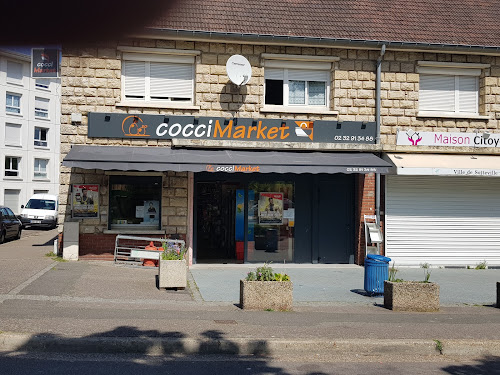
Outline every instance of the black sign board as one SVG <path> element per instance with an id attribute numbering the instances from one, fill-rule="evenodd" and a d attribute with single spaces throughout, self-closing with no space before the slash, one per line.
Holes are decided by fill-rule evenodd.
<path id="1" fill-rule="evenodd" d="M 58 78 L 59 74 L 59 50 L 51 48 L 46 49 L 44 48 L 32 48 L 31 65 L 31 74 L 33 78 Z"/>
<path id="2" fill-rule="evenodd" d="M 164 115 L 98 113 L 90 112 L 88 123 L 88 136 L 104 138 L 147 139 L 188 139 L 281 142 L 341 143 L 376 144 L 376 127 L 374 122 L 348 121 L 344 122 L 332 121 L 324 121 L 238 118 L 227 119 L 219 117 L 203 117 Z"/>

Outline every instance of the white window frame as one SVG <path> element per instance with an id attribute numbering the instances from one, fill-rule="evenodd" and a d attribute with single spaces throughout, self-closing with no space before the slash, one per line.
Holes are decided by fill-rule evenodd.
<path id="1" fill-rule="evenodd" d="M 50 100 L 49 98 L 39 97 L 35 97 L 34 104 L 34 115 L 36 119 L 49 120 L 50 120 Z M 47 108 L 41 108 L 39 105 L 37 108 L 37 101 L 39 101 L 42 100 L 43 102 L 47 102 Z"/>
<path id="2" fill-rule="evenodd" d="M 33 179 L 41 179 L 46 180 L 48 179 L 49 159 L 41 158 L 34 158 L 33 167 L 34 171 L 33 172 Z M 40 161 L 45 161 L 45 171 L 40 170 Z M 38 165 L 37 167 L 37 163 L 38 161 Z"/>
<path id="3" fill-rule="evenodd" d="M 169 107 L 176 107 L 193 106 L 195 98 L 195 56 L 200 54 L 200 51 L 186 50 L 177 50 L 125 47 L 118 48 L 122 51 L 122 69 L 121 80 L 122 86 L 121 99 L 122 103 L 119 103 L 118 106 L 122 105 L 135 104 L 142 106 L 163 107 L 166 105 Z M 191 74 L 191 79 L 190 96 L 189 100 L 153 99 L 150 94 L 150 67 L 152 62 L 176 64 L 188 64 L 192 65 Z M 125 61 L 145 62 L 145 98 L 126 98 L 126 79 L 124 65 Z"/>
<path id="4" fill-rule="evenodd" d="M 4 177 L 9 178 L 19 178 L 21 173 L 21 157 L 16 156 L 12 156 L 6 155 L 4 159 L 4 164 L 5 168 L 4 173 Z M 12 164 L 12 159 L 18 159 L 17 164 L 17 169 L 13 169 Z M 11 159 L 9 163 L 10 165 L 8 169 L 5 165 L 5 163 L 7 159 Z M 7 176 L 7 172 L 16 173 L 16 175 Z"/>
<path id="5" fill-rule="evenodd" d="M 18 93 L 10 92 L 6 92 L 5 98 L 6 102 L 5 109 L 6 114 L 15 115 L 20 116 L 18 115 L 22 115 L 22 94 Z M 19 97 L 19 107 L 14 106 L 12 100 L 12 105 L 8 103 L 8 99 L 7 97 L 8 95 L 15 96 Z M 19 111 L 20 112 L 16 112 L 8 111 L 8 108 L 18 109 Z"/>
<path id="6" fill-rule="evenodd" d="M 422 117 L 467 118 L 489 118 L 486 116 L 481 116 L 479 112 L 479 88 L 480 84 L 479 80 L 483 69 L 489 68 L 490 64 L 457 63 L 447 62 L 421 61 L 417 61 L 417 72 L 420 76 L 419 91 L 419 110 L 417 116 Z M 453 77 L 454 87 L 453 94 L 449 93 L 449 98 L 454 104 L 454 111 L 443 111 L 442 109 L 422 106 L 422 86 L 424 77 L 432 78 L 432 76 Z M 475 78 L 475 100 L 474 109 L 469 111 L 465 111 L 460 106 L 460 81 L 462 76 L 462 79 L 473 77 Z"/>
<path id="7" fill-rule="evenodd" d="M 283 71 L 283 105 L 265 104 L 266 88 L 264 84 L 264 97 L 263 99 L 264 105 L 260 110 L 264 112 L 279 112 L 302 113 L 317 113 L 334 114 L 338 113 L 330 110 L 331 105 L 330 101 L 331 99 L 333 62 L 339 61 L 339 57 L 329 56 L 289 55 L 282 54 L 262 54 L 264 70 L 264 79 L 266 79 L 266 69 L 278 69 Z M 289 104 L 289 72 L 292 70 L 311 71 L 311 74 L 320 71 L 325 71 L 325 78 L 321 79 L 301 80 L 305 82 L 306 98 L 305 104 Z M 308 82 L 314 81 L 325 82 L 325 105 L 312 105 L 308 104 Z"/>
<path id="8" fill-rule="evenodd" d="M 44 127 L 36 126 L 35 125 L 34 132 L 34 139 L 33 143 L 35 147 L 49 148 L 48 141 L 48 135 L 49 129 Z M 45 138 L 47 139 L 43 140 L 41 138 L 41 133 L 43 129 L 45 132 Z M 39 129 L 39 138 L 37 138 L 37 129 Z M 45 145 L 41 144 L 35 144 L 38 142 L 40 143 L 45 142 Z"/>

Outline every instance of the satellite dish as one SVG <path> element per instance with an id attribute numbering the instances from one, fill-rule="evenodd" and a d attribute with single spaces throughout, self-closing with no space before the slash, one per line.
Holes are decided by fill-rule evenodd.
<path id="1" fill-rule="evenodd" d="M 251 76 L 251 66 L 248 60 L 244 56 L 240 55 L 232 55 L 228 60 L 226 64 L 226 68 L 227 74 L 229 78 L 232 82 L 238 86 L 245 85 L 250 80 Z"/>

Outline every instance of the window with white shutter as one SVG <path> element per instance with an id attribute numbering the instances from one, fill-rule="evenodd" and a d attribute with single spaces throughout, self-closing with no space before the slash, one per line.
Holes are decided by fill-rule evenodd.
<path id="1" fill-rule="evenodd" d="M 181 102 L 192 103 L 194 95 L 194 57 L 190 56 L 169 56 L 125 53 L 122 65 L 123 99 L 131 101 L 160 102 Z"/>
<path id="2" fill-rule="evenodd" d="M 45 98 L 37 97 L 35 97 L 35 117 L 48 119 L 49 117 L 49 106 L 50 100 Z"/>
<path id="3" fill-rule="evenodd" d="M 18 124 L 6 123 L 5 126 L 5 145 L 8 146 L 21 146 L 21 131 L 22 125 Z"/>
<path id="4" fill-rule="evenodd" d="M 441 115 L 468 115 L 475 116 L 479 115 L 479 77 L 482 70 L 475 67 L 467 68 L 454 67 L 453 63 L 449 63 L 452 67 L 440 67 L 437 62 L 433 64 L 426 62 L 418 62 L 425 65 L 418 68 L 420 82 L 419 83 L 419 113 L 429 114 L 436 113 L 437 116 Z M 467 64 L 455 64 L 463 66 Z"/>
<path id="5" fill-rule="evenodd" d="M 20 209 L 19 199 L 20 195 L 20 190 L 14 189 L 5 189 L 4 192 L 4 206 L 9 207 L 15 214 L 19 213 Z"/>
<path id="6" fill-rule="evenodd" d="M 7 61 L 7 82 L 15 83 L 18 84 L 22 84 L 23 73 L 22 72 L 23 65 L 20 63 L 15 62 L 11 61 Z"/>

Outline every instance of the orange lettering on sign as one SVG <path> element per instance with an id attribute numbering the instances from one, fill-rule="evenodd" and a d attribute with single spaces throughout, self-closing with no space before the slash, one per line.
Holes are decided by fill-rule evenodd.
<path id="1" fill-rule="evenodd" d="M 278 134 L 279 128 L 277 127 L 274 127 L 270 128 L 267 135 L 268 139 L 275 139 L 277 136 L 277 132 Z"/>
<path id="2" fill-rule="evenodd" d="M 287 130 L 290 128 L 286 126 L 280 128 L 281 132 L 280 139 L 282 139 L 282 140 L 287 138 L 290 134 L 288 132 L 285 136 L 285 130 Z"/>
<path id="3" fill-rule="evenodd" d="M 256 131 L 257 129 L 257 127 L 255 126 L 250 126 L 249 128 L 248 126 L 248 131 L 247 138 L 251 138 L 251 135 L 252 131 Z"/>
<path id="4" fill-rule="evenodd" d="M 233 135 L 233 138 L 245 138 L 246 129 L 245 126 L 236 126 L 235 129 L 235 131 Z"/>
<path id="5" fill-rule="evenodd" d="M 222 129 L 219 120 L 216 120 L 215 125 L 214 134 L 214 138 L 217 138 L 219 132 L 221 138 L 224 137 L 224 136 L 226 132 L 228 133 L 226 137 L 231 138 L 233 120 L 230 120 L 224 131 Z"/>
<path id="6" fill-rule="evenodd" d="M 262 121 L 259 121 L 258 126 L 257 134 L 257 138 L 263 137 L 261 138 L 266 139 L 264 132 L 267 128 L 267 126 L 262 127 Z"/>

